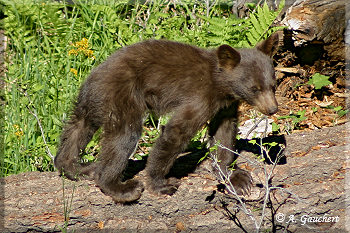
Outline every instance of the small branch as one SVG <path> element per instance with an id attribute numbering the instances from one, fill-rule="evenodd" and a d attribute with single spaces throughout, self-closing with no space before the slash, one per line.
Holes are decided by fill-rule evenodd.
<path id="1" fill-rule="evenodd" d="M 219 179 L 225 184 L 227 189 L 229 193 L 233 194 L 239 203 L 238 208 L 244 212 L 253 222 L 255 226 L 255 232 L 259 233 L 266 217 L 266 212 L 268 203 L 270 198 L 271 192 L 273 190 L 279 189 L 291 195 L 296 196 L 284 188 L 271 186 L 269 182 L 273 176 L 273 173 L 278 163 L 281 158 L 284 147 L 282 145 L 277 155 L 275 160 L 273 161 L 269 153 L 269 148 L 262 144 L 262 138 L 260 138 L 260 151 L 262 155 L 265 153 L 270 161 L 273 163 L 270 171 L 265 163 L 260 163 L 255 160 L 253 161 L 247 158 L 247 156 L 243 156 L 237 152 L 230 149 L 220 143 L 216 142 L 216 144 L 219 148 L 224 149 L 232 153 L 241 157 L 250 163 L 255 165 L 262 169 L 264 174 L 264 181 L 263 181 L 265 192 L 263 199 L 262 209 L 261 212 L 260 217 L 255 217 L 250 209 L 246 205 L 242 199 L 237 193 L 233 185 L 230 180 L 230 176 L 232 173 L 232 171 L 223 171 L 219 164 L 216 154 L 212 153 L 210 155 L 213 161 L 213 167 L 218 170 L 219 175 Z M 267 137 L 268 121 L 266 116 L 261 117 L 249 131 L 246 136 L 247 138 L 251 132 L 258 126 L 261 121 L 265 119 L 265 123 L 266 123 L 264 132 L 263 137 Z"/>
<path id="2" fill-rule="evenodd" d="M 32 110 L 30 106 L 33 105 L 30 98 L 26 92 L 21 91 L 28 99 L 28 100 L 30 104 L 26 106 L 28 110 L 35 118 L 37 122 L 40 129 L 42 138 L 46 148 L 46 151 L 49 156 L 52 160 L 53 162 L 54 158 L 54 157 L 51 152 L 47 144 L 44 131 L 39 118 L 38 118 L 35 107 L 31 107 L 34 109 Z"/>
<path id="3" fill-rule="evenodd" d="M 252 131 L 254 131 L 263 119 L 266 119 L 267 121 L 267 117 L 265 116 L 264 116 L 260 118 L 255 124 L 248 132 L 245 137 L 245 138 L 249 138 L 248 137 Z M 267 125 L 266 126 L 267 128 Z"/>
<path id="4" fill-rule="evenodd" d="M 235 189 L 229 178 L 232 173 L 232 171 L 227 171 L 225 174 L 222 170 L 220 166 L 216 157 L 217 156 L 211 155 L 211 157 L 213 160 L 214 166 L 219 172 L 220 180 L 227 184 L 228 191 L 232 194 L 233 194 L 240 204 L 239 208 L 249 217 L 251 218 L 255 225 L 256 226 L 257 226 L 257 222 L 255 218 L 252 214 L 251 210 L 247 209 L 246 205 L 245 204 L 241 198 L 240 198 Z"/>
<path id="5" fill-rule="evenodd" d="M 239 153 L 230 149 L 219 143 L 216 144 L 216 145 L 221 148 L 226 150 L 238 156 L 239 156 L 249 163 L 254 165 L 258 165 L 259 163 L 255 161 L 251 160 L 246 156 Z"/>

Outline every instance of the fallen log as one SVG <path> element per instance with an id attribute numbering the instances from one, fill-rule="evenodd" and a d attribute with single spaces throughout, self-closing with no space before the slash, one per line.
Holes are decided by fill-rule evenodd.
<path id="1" fill-rule="evenodd" d="M 176 193 L 172 196 L 157 196 L 150 194 L 146 189 L 139 201 L 132 205 L 126 205 L 114 204 L 111 198 L 103 194 L 97 186 L 91 181 L 84 181 L 74 182 L 60 178 L 57 172 L 32 172 L 15 175 L 0 179 L 2 190 L 0 198 L 0 205 L 3 210 L 0 214 L 0 232 L 62 232 L 62 230 L 81 232 L 126 232 L 241 232 L 243 227 L 247 232 L 255 232 L 251 218 L 237 208 L 237 200 L 218 191 L 216 187 L 217 183 L 213 175 L 203 170 L 183 176 L 181 185 Z M 349 164 L 345 161 L 349 156 L 348 145 L 350 123 L 342 125 L 309 132 L 303 132 L 286 136 L 285 163 L 276 166 L 269 184 L 277 188 L 272 191 L 265 213 L 265 223 L 262 229 L 274 229 L 278 232 L 345 232 L 347 222 L 345 210 L 350 206 L 346 201 L 346 193 L 348 188 L 345 184 L 345 174 L 349 172 Z M 264 188 L 264 170 L 248 164 L 245 169 L 250 170 L 253 177 L 254 185 L 252 195 L 245 197 L 247 208 L 252 209 L 253 216 L 259 218 L 265 193 Z M 180 159 L 177 164 L 178 170 L 172 171 L 175 176 L 189 164 Z M 251 154 L 243 151 L 241 156 L 250 158 Z M 269 171 L 275 166 L 267 164 L 265 168 Z M 144 178 L 141 171 L 140 178 Z"/>
<path id="2" fill-rule="evenodd" d="M 294 49 L 297 55 L 301 60 L 302 63 L 311 65 L 315 61 L 322 57 L 326 56 L 333 61 L 345 60 L 345 45 L 344 36 L 346 25 L 345 10 L 346 12 L 346 0 L 297 0 L 292 6 L 287 9 L 286 14 L 280 25 L 286 26 L 284 42 L 286 47 L 290 47 Z"/>

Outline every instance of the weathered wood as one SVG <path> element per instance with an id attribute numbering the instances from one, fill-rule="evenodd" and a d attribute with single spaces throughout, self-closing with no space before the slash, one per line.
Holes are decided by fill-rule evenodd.
<path id="1" fill-rule="evenodd" d="M 68 232 L 102 232 L 136 232 L 243 232 L 235 223 L 241 222 L 247 232 L 255 232 L 251 219 L 241 211 L 235 213 L 236 201 L 215 190 L 217 182 L 211 174 L 207 172 L 202 167 L 202 171 L 183 177 L 178 191 L 172 196 L 162 197 L 154 196 L 146 190 L 139 201 L 133 205 L 116 205 L 109 196 L 104 195 L 91 181 L 74 182 L 65 180 L 64 185 L 58 174 L 47 172 L 43 173 L 35 172 L 19 174 L 0 179 L 1 187 L 6 191 L 0 193 L 0 209 L 0 219 L 4 220 L 0 226 L 0 232 L 61 232 L 60 228 L 64 228 L 64 207 L 69 217 L 67 228 Z M 349 138 L 348 123 L 344 125 L 286 136 L 286 145 L 285 154 L 287 158 L 285 164 L 277 165 L 270 181 L 271 185 L 284 188 L 284 190 L 276 189 L 272 192 L 271 201 L 266 210 L 267 221 L 262 229 L 271 229 L 273 224 L 277 232 L 346 232 L 345 210 L 350 206 L 346 199 L 345 175 L 349 170 L 349 165 L 346 161 L 349 155 L 347 144 Z M 251 171 L 255 184 L 252 195 L 246 197 L 248 207 L 257 219 L 261 210 L 264 197 L 264 173 L 260 166 L 256 166 L 249 163 L 245 168 Z M 302 222 L 302 216 L 320 217 L 322 222 Z M 244 151 L 241 156 L 254 160 L 250 153 Z M 182 170 L 187 163 L 178 162 L 178 171 Z M 271 170 L 274 165 L 266 165 L 267 170 Z M 338 218 L 327 222 L 327 217 Z M 144 178 L 142 172 L 139 177 Z M 292 222 L 286 223 L 292 218 Z"/>
<path id="2" fill-rule="evenodd" d="M 290 33 L 285 33 L 285 41 L 289 41 L 292 42 L 294 47 L 300 48 L 299 55 L 306 57 L 306 63 L 310 63 L 325 54 L 332 60 L 345 60 L 345 49 L 344 36 L 346 19 L 345 21 L 345 8 L 347 0 L 297 0 L 286 12 L 285 16 L 281 23 L 282 25 L 286 26 Z"/>

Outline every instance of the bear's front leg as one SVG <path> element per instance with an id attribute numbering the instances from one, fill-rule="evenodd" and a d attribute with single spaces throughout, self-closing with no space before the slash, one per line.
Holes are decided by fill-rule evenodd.
<path id="1" fill-rule="evenodd" d="M 150 190 L 151 191 L 156 194 L 164 194 L 171 195 L 176 192 L 179 185 L 176 181 L 167 179 L 165 177 L 169 172 L 178 154 L 182 152 L 186 147 L 189 141 L 206 121 L 208 119 L 207 114 L 199 111 L 206 108 L 202 108 L 198 105 L 196 106 L 185 106 L 179 109 L 163 129 L 161 134 L 154 146 L 148 158 L 146 167 L 147 179 L 147 185 Z"/>
<path id="2" fill-rule="evenodd" d="M 217 113 L 210 123 L 209 128 L 209 135 L 213 140 L 212 144 L 218 142 L 229 149 L 218 148 L 217 153 L 217 157 L 219 168 L 214 168 L 216 174 L 219 178 L 221 173 L 226 176 L 230 173 L 229 171 L 229 167 L 234 161 L 236 157 L 233 152 L 236 139 L 237 130 L 238 112 L 237 114 L 239 102 L 235 102 L 228 107 L 223 109 Z M 249 195 L 252 185 L 252 178 L 249 172 L 239 168 L 237 165 L 234 165 L 233 170 L 230 176 L 230 180 L 236 191 L 238 195 Z"/>

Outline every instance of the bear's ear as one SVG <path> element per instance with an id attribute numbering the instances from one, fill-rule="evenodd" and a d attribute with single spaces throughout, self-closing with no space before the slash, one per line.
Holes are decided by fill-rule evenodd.
<path id="1" fill-rule="evenodd" d="M 238 65 L 240 63 L 241 57 L 239 52 L 228 45 L 221 45 L 217 50 L 217 55 L 220 67 L 226 68 L 228 69 L 232 69 Z"/>
<path id="2" fill-rule="evenodd" d="M 262 52 L 267 55 L 271 57 L 273 54 L 275 50 L 277 50 L 278 43 L 279 41 L 279 37 L 277 33 L 275 33 L 270 36 L 270 37 L 265 40 L 261 42 L 256 45 L 256 49 L 260 50 Z"/>

